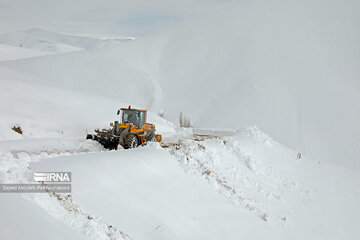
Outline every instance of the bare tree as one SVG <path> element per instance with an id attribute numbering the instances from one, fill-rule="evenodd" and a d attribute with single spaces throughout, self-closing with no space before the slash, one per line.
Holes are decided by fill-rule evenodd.
<path id="1" fill-rule="evenodd" d="M 179 119 L 179 123 L 180 127 L 190 128 L 191 127 L 191 123 L 189 118 L 188 118 L 180 112 Z"/>
<path id="2" fill-rule="evenodd" d="M 191 128 L 191 122 L 189 117 L 188 120 L 188 127 Z"/>
<path id="3" fill-rule="evenodd" d="M 180 112 L 179 119 L 179 123 L 180 127 L 183 127 L 184 123 L 183 116 L 182 112 Z"/>

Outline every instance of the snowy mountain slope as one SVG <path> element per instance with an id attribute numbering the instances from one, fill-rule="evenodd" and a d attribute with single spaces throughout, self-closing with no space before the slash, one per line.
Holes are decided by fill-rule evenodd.
<path id="1" fill-rule="evenodd" d="M 48 53 L 40 51 L 29 49 L 22 48 L 18 47 L 14 47 L 6 45 L 0 44 L 0 61 L 4 61 L 18 59 L 25 58 L 29 58 L 37 56 L 47 55 Z"/>
<path id="2" fill-rule="evenodd" d="M 80 48 L 74 47 L 65 43 L 55 40 L 53 37 L 51 38 L 39 36 L 34 36 L 29 30 L 25 32 L 6 33 L 0 36 L 0 43 L 4 44 L 18 47 L 22 47 L 35 50 L 49 52 L 67 52 L 78 51 L 82 49 Z"/>
<path id="3" fill-rule="evenodd" d="M 97 128 L 109 128 L 109 123 L 117 119 L 116 112 L 118 108 L 130 105 L 134 107 L 147 108 L 151 107 L 157 100 L 156 96 L 157 86 L 146 79 L 138 78 L 142 83 L 137 87 L 126 81 L 129 76 L 120 83 L 116 69 L 110 67 L 105 60 L 103 66 L 109 69 L 108 75 L 101 76 L 96 69 L 98 62 L 94 60 L 94 53 L 70 53 L 69 57 L 65 54 L 51 55 L 55 58 L 44 59 L 47 63 L 42 62 L 40 70 L 57 77 L 51 82 L 46 74 L 43 79 L 36 76 L 32 76 L 27 72 L 15 71 L 5 67 L 0 67 L 0 81 L 2 85 L 0 89 L 0 140 L 14 139 L 67 137 L 84 138 L 87 132 L 91 132 Z M 8 63 L 12 59 L 30 59 L 24 65 L 41 60 L 43 55 L 48 53 L 23 48 L 19 48 L 7 45 L 0 45 L 4 64 Z M 157 124 L 158 133 L 173 132 L 175 127 L 172 123 L 161 118 L 149 111 L 148 116 L 148 122 Z M 79 63 L 84 61 L 93 64 L 92 68 L 85 64 L 84 68 L 77 69 L 88 73 L 89 78 L 80 78 L 77 71 L 66 71 L 72 66 L 77 68 L 76 57 Z M 99 84 L 89 85 L 88 80 L 103 79 L 109 76 L 113 82 L 114 88 L 100 81 Z M 24 134 L 20 135 L 10 129 L 15 126 L 22 128 Z M 54 69 L 57 65 L 66 72 L 56 76 Z M 123 68 L 134 75 L 142 74 L 121 64 Z M 66 81 L 66 73 L 72 76 Z M 121 91 L 123 88 L 127 88 L 129 92 Z M 61 67 L 66 61 L 67 67 Z M 91 69 L 96 70 L 91 73 Z M 79 83 L 77 88 L 75 83 Z"/>
<path id="4" fill-rule="evenodd" d="M 81 50 L 94 48 L 98 47 L 102 47 L 108 45 L 121 43 L 123 41 L 131 40 L 131 38 L 103 39 L 97 39 L 93 38 L 70 35 L 62 34 L 45 30 L 43 29 L 34 28 L 24 31 L 12 32 L 0 35 L 0 43 L 15 46 L 50 52 L 57 53 L 78 51 Z"/>
<path id="5" fill-rule="evenodd" d="M 116 109 L 109 109 L 105 110 L 107 105 L 111 108 L 117 104 L 110 100 L 103 99 L 101 104 L 96 107 L 96 99 L 68 91 L 61 90 L 37 83 L 36 79 L 30 78 L 26 75 L 17 73 L 6 69 L 1 69 L 3 86 L 0 91 L 1 105 L 1 122 L 2 120 L 1 131 L 2 139 L 30 137 L 52 137 L 66 135 L 70 132 L 75 132 L 77 137 L 82 130 L 84 136 L 86 129 L 93 130 L 96 124 L 99 127 L 107 126 Z M 13 132 L 11 128 L 16 125 L 21 127 L 23 131 L 23 136 Z M 102 123 L 98 121 L 100 116 L 104 116 Z"/>
<path id="6" fill-rule="evenodd" d="M 134 44 L 135 41 L 129 41 L 117 45 L 83 51 L 57 55 L 53 55 L 36 58 L 2 62 L 0 65 L 34 76 L 42 82 L 57 88 L 62 88 L 95 96 L 97 95 L 123 102 L 127 102 L 133 105 L 139 105 L 156 111 L 160 108 L 161 98 L 161 88 L 158 82 L 158 76 L 155 70 L 157 68 L 156 63 L 157 55 L 154 49 L 157 50 L 160 43 L 151 39 L 148 41 L 141 41 L 141 45 Z M 146 46 L 152 46 L 149 50 Z"/>
<path id="7" fill-rule="evenodd" d="M 181 110 L 196 127 L 215 127 L 236 129 L 246 125 L 254 125 L 258 126 L 278 141 L 311 157 L 317 161 L 326 161 L 350 167 L 359 167 L 359 162 L 356 157 L 360 152 L 358 147 L 360 132 L 358 125 L 360 118 L 359 50 L 357 43 L 360 38 L 360 33 L 353 23 L 359 20 L 357 11 L 360 7 L 357 1 L 335 2 L 320 1 L 315 4 L 311 1 L 290 4 L 280 0 L 270 2 L 262 1 L 230 3 L 197 19 L 191 18 L 186 22 L 179 23 L 157 33 L 139 37 L 135 40 L 118 45 L 84 52 L 2 63 L 1 65 L 39 77 L 45 82 L 58 86 L 88 91 L 94 94 L 111 95 L 116 99 L 131 102 L 151 108 L 156 112 L 163 109 L 167 112 L 167 118 L 176 123 Z M 137 92 L 144 97 L 138 98 L 133 96 L 132 92 Z M 129 91 L 121 91 L 124 87 Z"/>
<path id="8" fill-rule="evenodd" d="M 38 79 L 31 76 L 0 67 L 2 88 L 0 88 L 0 118 L 1 122 L 0 131 L 0 140 L 4 140 L 30 138 L 51 138 L 64 137 L 85 138 L 87 132 L 91 132 L 95 129 L 108 128 L 110 123 L 117 119 L 116 111 L 121 107 L 128 106 L 131 102 L 125 103 L 121 101 L 92 94 L 88 94 L 71 90 L 56 88 L 43 83 Z M 159 133 L 172 132 L 175 126 L 171 123 L 150 112 L 148 113 L 148 121 L 156 124 Z M 20 126 L 24 134 L 20 135 L 10 129 L 15 126 Z"/>
<path id="9" fill-rule="evenodd" d="M 161 59 L 160 81 L 164 94 L 164 107 L 169 113 L 169 117 L 175 121 L 179 114 L 178 109 L 191 118 L 193 125 L 202 127 L 238 128 L 244 125 L 257 125 L 276 140 L 315 159 L 358 168 L 360 130 L 358 124 L 360 120 L 360 85 L 359 46 L 360 32 L 354 23 L 360 20 L 357 12 L 360 8 L 358 1 L 337 2 L 319 1 L 315 3 L 308 1 L 289 3 L 285 1 L 246 1 L 239 3 L 235 3 L 229 8 L 203 18 L 178 26 L 168 33 L 168 41 L 162 50 Z"/>

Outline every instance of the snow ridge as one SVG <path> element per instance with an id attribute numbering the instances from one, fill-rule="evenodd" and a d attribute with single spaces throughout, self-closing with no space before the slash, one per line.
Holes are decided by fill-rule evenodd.
<path id="1" fill-rule="evenodd" d="M 299 197 L 304 200 L 308 197 L 300 187 L 296 180 L 292 177 L 287 175 L 281 168 L 283 161 L 287 161 L 287 164 L 296 164 L 296 154 L 291 151 L 284 151 L 285 149 L 255 127 L 246 127 L 233 133 L 233 136 L 222 137 L 206 136 L 198 136 L 193 139 L 182 139 L 170 147 L 170 152 L 178 158 L 180 164 L 188 173 L 197 175 L 204 179 L 217 191 L 228 198 L 231 203 L 238 204 L 257 215 L 265 221 L 273 221 L 283 226 L 289 219 L 293 217 L 291 210 L 283 207 L 285 202 L 295 197 Z M 274 161 L 277 157 L 281 161 Z"/>

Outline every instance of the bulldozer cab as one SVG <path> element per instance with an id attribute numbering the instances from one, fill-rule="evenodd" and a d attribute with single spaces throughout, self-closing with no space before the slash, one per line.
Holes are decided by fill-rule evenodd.
<path id="1" fill-rule="evenodd" d="M 146 112 L 145 110 L 131 109 L 122 108 L 121 111 L 121 119 L 122 123 L 131 123 L 139 129 L 141 129 L 144 125 L 146 122 Z"/>

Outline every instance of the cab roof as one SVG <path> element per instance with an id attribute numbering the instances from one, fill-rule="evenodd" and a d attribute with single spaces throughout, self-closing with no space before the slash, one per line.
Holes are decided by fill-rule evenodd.
<path id="1" fill-rule="evenodd" d="M 147 110 L 140 109 L 128 108 L 121 108 L 121 110 L 128 110 L 139 111 L 146 112 Z"/>

